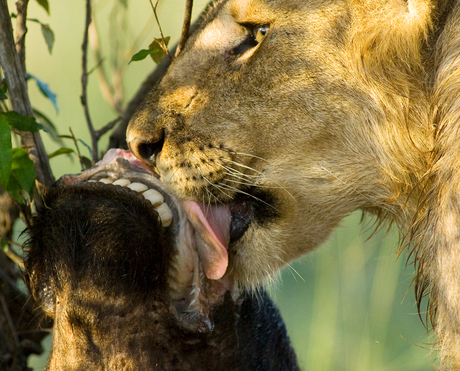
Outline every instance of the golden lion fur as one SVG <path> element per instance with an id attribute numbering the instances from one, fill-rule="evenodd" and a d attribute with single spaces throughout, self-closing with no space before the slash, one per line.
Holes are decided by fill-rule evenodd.
<path id="1" fill-rule="evenodd" d="M 229 247 L 229 270 L 241 285 L 256 285 L 271 276 L 282 266 L 320 245 L 342 218 L 358 208 L 375 215 L 382 222 L 395 222 L 411 240 L 410 254 L 417 270 L 415 285 L 419 305 L 423 296 L 429 293 L 429 315 L 439 340 L 441 368 L 460 370 L 460 112 L 460 0 L 220 0 L 210 7 L 199 30 L 193 35 L 162 81 L 144 102 L 130 123 L 128 141 L 133 153 L 156 167 L 162 179 L 171 190 L 185 198 L 205 202 L 227 202 L 241 193 L 259 189 L 271 196 L 263 199 L 273 207 L 264 209 L 266 219 L 255 220 L 242 239 Z M 251 33 L 268 24 L 269 30 L 259 43 L 251 42 Z"/>

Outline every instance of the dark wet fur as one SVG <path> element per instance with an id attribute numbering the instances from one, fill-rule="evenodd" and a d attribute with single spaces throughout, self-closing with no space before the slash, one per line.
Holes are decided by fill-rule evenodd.
<path id="1" fill-rule="evenodd" d="M 169 237 L 158 221 L 156 213 L 142 197 L 124 188 L 95 183 L 53 188 L 44 197 L 44 205 L 37 210 L 27 247 L 29 256 L 26 261 L 27 283 L 36 300 L 55 321 L 53 349 L 50 358 L 49 370 L 107 370 L 116 368 L 120 370 L 259 370 L 267 371 L 298 370 L 295 355 L 290 345 L 284 324 L 275 306 L 265 293 L 248 294 L 236 304 L 227 294 L 223 303 L 213 309 L 212 316 L 215 326 L 212 332 L 202 333 L 185 330 L 177 321 L 168 304 L 166 274 L 172 247 Z"/>

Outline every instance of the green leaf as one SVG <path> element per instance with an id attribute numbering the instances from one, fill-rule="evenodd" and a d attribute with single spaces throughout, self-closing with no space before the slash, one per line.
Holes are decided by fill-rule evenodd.
<path id="1" fill-rule="evenodd" d="M 32 195 L 35 183 L 36 175 L 35 167 L 33 162 L 30 158 L 26 150 L 22 148 L 14 148 L 12 151 L 12 164 L 11 175 L 17 182 L 20 185 L 21 189 Z M 11 176 L 10 179 L 11 182 Z"/>
<path id="2" fill-rule="evenodd" d="M 45 24 L 41 23 L 41 30 L 48 48 L 49 53 L 52 54 L 52 50 L 54 45 L 55 38 L 54 36 L 54 32 L 53 32 L 48 24 Z"/>
<path id="3" fill-rule="evenodd" d="M 149 46 L 149 50 L 158 50 L 160 51 L 150 54 L 155 63 L 159 64 L 162 60 L 166 54 L 167 50 L 167 47 L 170 40 L 169 36 L 162 39 L 160 39 L 154 38 L 154 40 Z"/>
<path id="4" fill-rule="evenodd" d="M 90 154 L 91 158 L 95 157 L 93 156 L 93 152 L 90 146 L 81 139 L 78 139 L 78 141 L 82 143 L 88 150 Z"/>
<path id="5" fill-rule="evenodd" d="M 11 173 L 10 176 L 6 190 L 9 194 L 22 204 L 24 199 L 22 195 L 23 190 L 22 189 L 20 185 Z"/>
<path id="6" fill-rule="evenodd" d="M 82 166 L 82 170 L 88 169 L 92 167 L 92 161 L 88 158 L 84 156 L 81 156 L 79 159 Z"/>
<path id="7" fill-rule="evenodd" d="M 7 94 L 6 96 L 7 89 L 6 80 L 4 80 L 0 82 L 0 100 L 4 100 L 8 99 Z"/>
<path id="8" fill-rule="evenodd" d="M 6 119 L 2 116 L 0 116 L 0 184 L 5 190 L 7 187 L 9 178 L 12 166 L 12 147 L 11 134 L 10 127 Z"/>
<path id="9" fill-rule="evenodd" d="M 8 112 L 1 112 L 0 114 L 11 126 L 13 128 L 17 130 L 23 131 L 36 132 L 42 128 L 41 125 L 36 122 L 34 117 L 30 116 L 24 116 L 14 111 L 10 111 Z"/>
<path id="10" fill-rule="evenodd" d="M 4 251 L 8 251 L 9 249 L 7 242 L 3 238 L 1 239 L 0 240 L 1 249 Z"/>
<path id="11" fill-rule="evenodd" d="M 76 139 L 71 135 L 58 135 L 59 138 L 70 139 Z"/>
<path id="12" fill-rule="evenodd" d="M 74 153 L 74 150 L 70 148 L 61 148 L 56 151 L 48 155 L 49 159 L 63 154 L 67 154 Z"/>
<path id="13" fill-rule="evenodd" d="M 50 15 L 49 6 L 48 0 L 36 0 L 39 5 L 43 7 L 48 14 L 49 15 Z"/>
<path id="14" fill-rule="evenodd" d="M 124 8 L 127 8 L 128 6 L 127 0 L 119 0 L 119 1 Z"/>
<path id="15" fill-rule="evenodd" d="M 50 89 L 49 85 L 41 80 L 37 77 L 29 73 L 27 73 L 27 78 L 30 79 L 28 78 L 35 80 L 40 91 L 44 96 L 50 100 L 58 114 L 59 110 L 57 103 L 57 97 L 55 93 Z"/>
<path id="16" fill-rule="evenodd" d="M 51 139 L 57 143 L 62 147 L 64 146 L 64 142 L 63 141 L 58 135 L 57 130 L 55 126 L 51 120 L 45 114 L 40 111 L 36 110 L 38 109 L 33 109 L 36 118 L 38 123 L 42 125 L 44 131 L 50 135 Z"/>
<path id="17" fill-rule="evenodd" d="M 134 61 L 140 61 L 146 58 L 147 56 L 152 54 L 153 53 L 158 53 L 162 51 L 159 49 L 152 50 L 148 49 L 143 49 L 141 50 L 135 54 L 133 56 L 128 64 L 129 64 Z"/>

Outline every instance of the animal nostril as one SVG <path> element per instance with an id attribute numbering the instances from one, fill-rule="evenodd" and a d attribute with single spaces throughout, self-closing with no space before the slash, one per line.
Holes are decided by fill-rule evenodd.
<path id="1" fill-rule="evenodd" d="M 147 141 L 140 138 L 136 139 L 129 143 L 129 147 L 135 156 L 147 162 L 154 163 L 158 154 L 160 153 L 163 147 L 165 139 L 164 138 L 164 131 L 162 131 L 160 136 L 159 136 L 158 140 L 154 141 Z"/>
<path id="2" fill-rule="evenodd" d="M 154 161 L 158 153 L 160 153 L 162 148 L 163 143 L 157 142 L 153 142 L 155 143 L 141 143 L 139 144 L 137 149 L 137 153 L 139 157 L 145 160 L 152 160 Z"/>

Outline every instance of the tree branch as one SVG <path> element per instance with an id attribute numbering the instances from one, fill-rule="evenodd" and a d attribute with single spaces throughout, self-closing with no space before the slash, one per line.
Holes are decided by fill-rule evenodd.
<path id="1" fill-rule="evenodd" d="M 91 136 L 92 143 L 93 159 L 92 157 L 93 163 L 98 162 L 98 140 L 92 121 L 90 117 L 87 99 L 87 84 L 88 80 L 87 61 L 88 37 L 89 29 L 91 22 L 91 0 L 86 0 L 86 15 L 84 36 L 82 46 L 82 78 L 81 76 L 82 88 L 81 103 L 82 103 L 89 131 Z"/>
<path id="2" fill-rule="evenodd" d="M 164 58 L 154 71 L 147 77 L 135 95 L 128 104 L 119 124 L 110 137 L 109 148 L 122 148 L 127 149 L 126 138 L 126 132 L 129 121 L 139 105 L 156 84 L 163 77 L 172 61 L 168 58 Z M 170 51 L 174 53 L 174 48 Z"/>
<path id="3" fill-rule="evenodd" d="M 168 59 L 172 60 L 172 55 L 167 47 L 165 39 L 158 17 L 157 12 L 157 8 L 159 1 L 160 0 L 156 0 L 155 5 L 153 5 L 152 0 L 150 0 L 150 3 L 156 20 L 157 26 L 158 26 L 162 41 L 163 41 L 164 50 L 168 58 Z"/>
<path id="4" fill-rule="evenodd" d="M 6 0 L 0 0 L 0 64 L 3 70 L 8 87 L 8 91 L 13 110 L 23 115 L 33 116 L 33 112 L 27 91 L 25 71 L 21 62 L 14 43 L 12 27 L 8 7 Z M 37 172 L 37 181 L 47 186 L 51 185 L 54 181 L 54 177 L 52 173 L 46 153 L 39 133 L 21 132 L 21 144 L 28 149 L 29 155 L 33 161 Z"/>
<path id="5" fill-rule="evenodd" d="M 27 31 L 26 23 L 27 15 L 28 4 L 29 0 L 18 0 L 16 3 L 17 13 L 18 11 L 17 17 L 15 33 L 15 38 L 16 48 L 23 70 L 24 76 L 26 72 L 25 61 L 25 38 Z"/>
<path id="6" fill-rule="evenodd" d="M 193 4 L 193 0 L 187 0 L 186 3 L 186 8 L 184 18 L 182 31 L 180 40 L 176 50 L 175 54 L 176 58 L 185 45 L 186 42 L 189 36 Z"/>
<path id="7" fill-rule="evenodd" d="M 145 80 L 135 95 L 128 104 L 128 105 L 119 124 L 110 137 L 109 146 L 108 148 L 122 148 L 127 149 L 126 136 L 126 131 L 130 120 L 139 105 L 144 99 L 146 96 L 163 77 L 172 61 L 168 58 L 164 58 L 157 67 L 150 74 Z M 190 28 L 190 34 L 199 28 L 203 17 L 201 17 L 193 23 Z M 177 45 L 170 50 L 172 55 L 177 55 Z"/>

